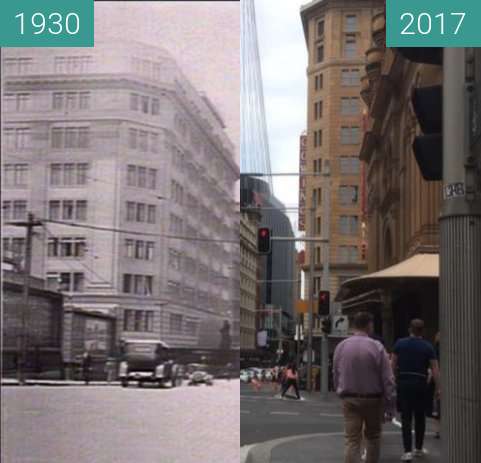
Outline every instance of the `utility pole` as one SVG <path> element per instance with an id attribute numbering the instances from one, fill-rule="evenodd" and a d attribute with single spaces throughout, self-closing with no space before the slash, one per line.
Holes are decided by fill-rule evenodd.
<path id="1" fill-rule="evenodd" d="M 329 292 L 330 286 L 329 282 L 330 278 L 329 272 L 330 258 L 330 247 L 329 243 L 330 237 L 330 184 L 329 173 L 326 173 L 328 177 L 323 190 L 323 204 L 322 225 L 323 231 L 322 236 L 328 240 L 323 243 L 323 268 L 321 289 Z M 328 395 L 329 377 L 329 341 L 327 333 L 323 333 L 321 340 L 321 394 L 324 399 L 327 399 Z M 332 312 L 332 304 L 330 304 L 330 312 Z"/>
<path id="2" fill-rule="evenodd" d="M 481 371 L 479 364 L 481 357 L 481 344 L 479 337 L 481 326 L 481 200 L 479 163 L 476 172 L 476 162 L 480 162 L 480 112 L 479 98 L 481 75 L 479 64 L 476 76 L 472 75 L 474 67 L 468 61 L 470 49 L 458 48 L 444 48 L 443 127 L 443 204 L 440 222 L 440 296 L 441 370 L 443 411 L 442 430 L 446 463 L 478 463 L 481 455 L 481 440 L 478 433 L 481 428 Z"/>
<path id="3" fill-rule="evenodd" d="M 309 304 L 308 330 L 307 361 L 307 390 L 312 393 L 312 358 L 313 328 L 314 300 L 314 253 L 315 249 L 314 245 L 314 241 L 310 240 L 309 243 L 309 282 L 307 286 L 308 290 Z M 315 191 L 313 190 L 311 201 L 311 206 L 310 235 L 315 237 L 315 224 L 316 198 Z"/>
<path id="4" fill-rule="evenodd" d="M 25 255 L 23 272 L 24 276 L 22 305 L 21 310 L 21 330 L 19 352 L 17 364 L 17 377 L 20 384 L 25 384 L 26 376 L 26 367 L 28 348 L 29 299 L 31 266 L 32 260 L 32 245 L 33 231 L 34 227 L 42 225 L 41 221 L 35 221 L 32 213 L 28 213 L 26 222 L 21 221 L 9 222 L 8 225 L 21 226 L 26 228 Z"/>

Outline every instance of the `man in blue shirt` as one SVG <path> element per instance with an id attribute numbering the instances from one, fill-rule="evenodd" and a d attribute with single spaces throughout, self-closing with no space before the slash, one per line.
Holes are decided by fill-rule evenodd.
<path id="1" fill-rule="evenodd" d="M 436 386 L 436 395 L 439 396 L 439 372 L 438 363 L 435 351 L 432 345 L 423 339 L 424 323 L 421 319 L 413 319 L 410 324 L 410 336 L 397 341 L 393 349 L 392 362 L 393 371 L 397 376 L 397 387 L 398 399 L 401 415 L 404 453 L 400 461 L 411 461 L 414 456 L 423 456 L 426 452 L 423 446 L 426 425 L 425 404 L 428 388 L 428 369 L 431 369 Z M 413 414 L 415 421 L 415 451 L 412 450 L 412 422 Z"/>

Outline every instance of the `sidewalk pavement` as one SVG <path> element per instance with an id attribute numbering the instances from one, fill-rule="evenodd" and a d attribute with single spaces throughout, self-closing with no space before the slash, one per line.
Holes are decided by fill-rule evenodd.
<path id="1" fill-rule="evenodd" d="M 344 433 L 327 433 L 325 434 L 315 434 L 283 438 L 251 446 L 244 451 L 244 463 L 344 463 Z M 383 433 L 380 463 L 399 463 L 402 452 L 401 436 L 400 431 L 387 431 Z M 426 434 L 425 446 L 429 453 L 421 459 L 415 459 L 423 463 L 438 463 L 441 459 L 441 444 L 439 440 L 433 438 L 433 433 Z"/>
<path id="2" fill-rule="evenodd" d="M 71 380 L 59 380 L 37 379 L 27 379 L 25 385 L 30 386 L 81 386 L 85 385 L 85 381 Z M 106 381 L 90 381 L 88 385 L 95 386 L 120 386 L 120 381 L 114 381 L 109 383 Z M 17 379 L 9 378 L 1 378 L 1 386 L 19 386 L 20 384 Z"/>

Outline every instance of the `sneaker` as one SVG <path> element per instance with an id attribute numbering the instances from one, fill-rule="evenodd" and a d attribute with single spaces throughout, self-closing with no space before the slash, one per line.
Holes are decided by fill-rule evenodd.
<path id="1" fill-rule="evenodd" d="M 413 458 L 413 454 L 410 452 L 405 452 L 401 457 L 401 461 L 407 462 L 411 462 Z"/>
<path id="2" fill-rule="evenodd" d="M 367 458 L 367 451 L 365 448 L 362 452 L 361 459 L 363 461 L 365 461 Z"/>
<path id="3" fill-rule="evenodd" d="M 422 457 L 428 454 L 428 451 L 424 448 L 422 449 L 415 449 L 413 452 L 413 456 L 416 457 Z"/>

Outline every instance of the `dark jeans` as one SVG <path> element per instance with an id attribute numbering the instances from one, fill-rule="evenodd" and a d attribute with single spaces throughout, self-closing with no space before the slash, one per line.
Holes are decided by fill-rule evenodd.
<path id="1" fill-rule="evenodd" d="M 282 397 L 284 397 L 288 389 L 292 386 L 294 387 L 295 392 L 298 399 L 300 399 L 300 396 L 298 387 L 297 380 L 293 379 L 286 379 L 284 383 L 283 382 L 282 393 Z"/>
<path id="2" fill-rule="evenodd" d="M 412 420 L 414 415 L 415 429 L 415 445 L 416 449 L 422 449 L 424 440 L 426 425 L 426 418 L 425 413 L 426 407 L 427 385 L 421 381 L 414 382 L 400 382 L 398 385 L 398 401 L 401 415 L 403 443 L 405 452 L 412 452 Z"/>

